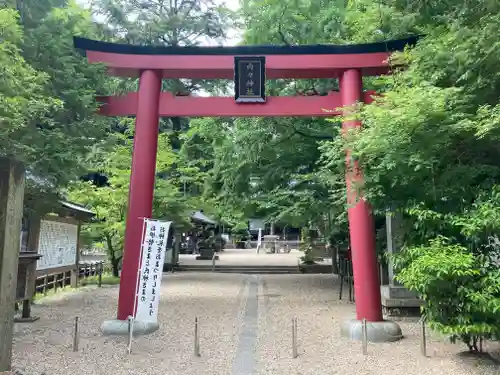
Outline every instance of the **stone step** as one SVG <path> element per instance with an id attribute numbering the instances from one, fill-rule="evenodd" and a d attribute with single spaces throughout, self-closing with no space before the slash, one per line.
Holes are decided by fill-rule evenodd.
<path id="1" fill-rule="evenodd" d="M 225 266 L 217 266 L 216 264 L 214 271 L 220 273 L 230 273 L 253 274 L 296 274 L 300 272 L 297 266 L 233 266 L 229 265 Z M 212 265 L 180 265 L 175 269 L 178 271 L 201 272 L 212 272 Z"/>

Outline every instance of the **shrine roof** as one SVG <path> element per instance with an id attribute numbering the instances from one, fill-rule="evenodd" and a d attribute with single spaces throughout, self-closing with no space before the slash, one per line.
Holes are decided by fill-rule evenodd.
<path id="1" fill-rule="evenodd" d="M 320 44 L 316 45 L 294 45 L 288 46 L 282 45 L 278 46 L 268 45 L 242 46 L 158 46 L 135 45 L 115 43 L 93 40 L 75 36 L 74 41 L 75 48 L 85 51 L 92 51 L 118 54 L 141 55 L 198 55 L 213 56 L 236 55 L 242 56 L 247 55 L 289 55 L 304 54 L 308 55 L 323 54 L 358 54 L 388 52 L 392 52 L 402 50 L 408 45 L 414 45 L 421 36 L 412 36 L 408 38 L 371 43 L 357 44 L 335 45 Z"/>
<path id="2" fill-rule="evenodd" d="M 60 201 L 61 205 L 69 209 L 74 211 L 79 212 L 93 216 L 97 215 L 96 214 L 96 213 L 88 209 L 83 206 L 70 202 L 64 201 Z"/>
<path id="3" fill-rule="evenodd" d="M 201 222 L 206 224 L 210 224 L 214 225 L 217 224 L 216 221 L 215 221 L 208 217 L 201 211 L 196 211 L 191 215 L 191 219 L 195 221 Z"/>

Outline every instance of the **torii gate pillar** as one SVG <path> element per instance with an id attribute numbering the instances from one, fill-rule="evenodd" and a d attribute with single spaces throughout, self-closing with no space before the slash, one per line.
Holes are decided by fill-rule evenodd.
<path id="1" fill-rule="evenodd" d="M 363 178 L 354 161 L 354 171 L 347 169 L 346 179 L 349 227 L 353 269 L 357 316 L 358 320 L 365 319 L 369 321 L 382 321 L 381 299 L 379 289 L 379 279 L 377 265 L 374 227 L 374 223 L 370 205 L 363 197 L 358 195 L 352 186 L 353 182 L 360 182 Z M 343 106 L 349 108 L 362 100 L 362 76 L 358 70 L 346 70 L 340 80 L 340 90 Z M 361 126 L 361 122 L 356 120 L 346 120 L 343 125 L 344 130 Z M 346 163 L 349 167 L 352 158 L 348 149 L 346 156 Z"/>
<path id="2" fill-rule="evenodd" d="M 126 228 L 124 245 L 123 264 L 121 276 L 122 280 L 120 290 L 117 316 L 119 320 L 127 320 L 128 316 L 134 315 L 136 281 L 140 265 L 142 229 L 143 218 L 151 218 L 154 192 L 159 124 L 158 110 L 162 79 L 159 72 L 152 70 L 144 70 L 140 77 L 134 141 L 129 193 L 129 204 L 126 222 Z"/>
<path id="3" fill-rule="evenodd" d="M 157 150 L 159 126 L 159 119 L 158 112 L 162 81 L 161 72 L 154 70 L 145 70 L 140 73 L 133 152 L 129 191 L 129 203 L 126 221 L 126 227 L 118 304 L 117 319 L 105 321 L 101 328 L 104 333 L 111 334 L 126 334 L 128 330 L 128 316 L 135 316 L 136 295 L 138 272 L 140 266 L 143 224 L 143 218 L 152 218 L 152 211 L 155 181 Z M 159 328 L 157 323 L 135 321 L 134 332 L 142 334 L 152 333 Z"/>
<path id="4" fill-rule="evenodd" d="M 341 324 L 342 335 L 352 339 L 361 340 L 363 335 L 362 330 L 362 320 L 366 318 L 368 340 L 374 342 L 382 342 L 395 341 L 402 338 L 401 328 L 396 323 L 383 320 L 380 290 L 380 284 L 377 266 L 374 222 L 371 208 L 368 202 L 352 186 L 354 182 L 362 182 L 362 173 L 358 167 L 357 162 L 351 159 L 351 153 L 347 149 L 346 158 L 346 180 L 348 211 L 348 216 L 356 305 L 356 319 L 346 321 Z M 343 106 L 347 113 L 356 111 L 352 107 L 363 100 L 362 93 L 362 76 L 359 70 L 350 69 L 343 72 L 340 78 L 340 92 Z M 354 119 L 343 121 L 343 131 L 361 126 L 361 122 Z"/>

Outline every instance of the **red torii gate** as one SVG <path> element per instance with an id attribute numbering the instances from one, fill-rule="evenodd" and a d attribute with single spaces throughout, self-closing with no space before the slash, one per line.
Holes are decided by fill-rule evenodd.
<path id="1" fill-rule="evenodd" d="M 139 46 L 109 43 L 74 37 L 75 48 L 85 51 L 89 62 L 106 64 L 110 75 L 122 77 L 136 77 L 140 78 L 139 91 L 119 97 L 99 97 L 104 104 L 100 113 L 109 116 L 136 116 L 136 121 L 123 261 L 118 306 L 118 321 L 124 321 L 133 314 L 137 273 L 140 258 L 142 219 L 151 217 L 154 187 L 159 117 L 216 117 L 329 116 L 341 114 L 323 110 L 351 106 L 359 101 L 370 102 L 372 93 L 362 91 L 362 76 L 372 76 L 390 73 L 388 61 L 391 53 L 416 42 L 417 37 L 378 43 L 353 45 L 205 47 L 163 47 Z M 341 92 L 331 92 L 326 96 L 268 97 L 266 103 L 238 103 L 231 97 L 209 97 L 177 96 L 161 90 L 162 79 L 234 79 L 234 56 L 265 56 L 265 75 L 267 79 L 287 78 L 292 79 L 339 78 Z M 374 226 L 370 205 L 363 198 L 348 209 L 357 320 L 365 319 L 370 322 L 383 322 L 377 264 L 376 259 Z M 346 175 L 349 202 L 354 202 L 357 197 L 350 187 L 353 180 L 363 178 L 359 175 Z M 360 126 L 360 122 L 350 120 L 343 123 L 344 129 Z M 393 338 L 399 335 L 397 327 L 392 330 L 384 325 L 383 330 L 390 330 Z M 349 336 L 359 336 L 359 328 L 355 334 L 350 332 Z"/>

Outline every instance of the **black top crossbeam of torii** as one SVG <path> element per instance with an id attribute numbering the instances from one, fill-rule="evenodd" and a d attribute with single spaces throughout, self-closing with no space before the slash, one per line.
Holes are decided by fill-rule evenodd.
<path id="1" fill-rule="evenodd" d="M 336 45 L 323 44 L 311 45 L 282 45 L 276 46 L 272 45 L 238 46 L 162 46 L 136 45 L 116 43 L 93 40 L 76 36 L 74 38 L 74 47 L 84 52 L 91 51 L 120 54 L 143 55 L 203 55 L 207 56 L 228 55 L 236 56 L 255 55 L 287 55 L 304 54 L 309 55 L 328 54 L 332 55 L 341 54 L 359 54 L 402 51 L 407 46 L 414 46 L 423 35 L 417 35 L 410 37 L 394 40 L 371 43 Z"/>

